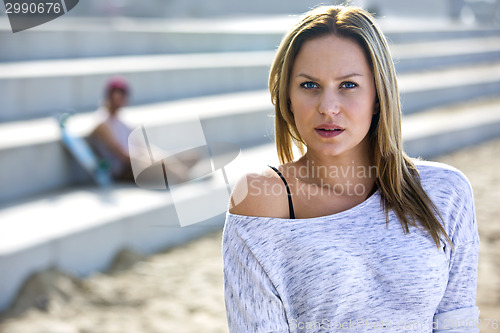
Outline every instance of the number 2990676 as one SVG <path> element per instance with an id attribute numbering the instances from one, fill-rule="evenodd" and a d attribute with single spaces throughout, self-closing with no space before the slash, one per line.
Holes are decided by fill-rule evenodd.
<path id="1" fill-rule="evenodd" d="M 6 14 L 59 14 L 63 9 L 60 2 L 49 2 L 31 3 L 23 2 L 25 3 L 16 2 L 12 3 L 9 2 L 5 3 L 6 10 Z"/>

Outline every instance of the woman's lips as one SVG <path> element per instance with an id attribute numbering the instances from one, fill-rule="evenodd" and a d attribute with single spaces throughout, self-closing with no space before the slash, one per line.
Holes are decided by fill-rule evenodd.
<path id="1" fill-rule="evenodd" d="M 339 126 L 335 125 L 322 125 L 315 128 L 316 133 L 317 133 L 322 137 L 326 138 L 330 138 L 335 137 L 343 133 L 344 129 Z"/>
<path id="2" fill-rule="evenodd" d="M 335 130 L 316 129 L 314 130 L 322 137 L 326 138 L 330 138 L 335 137 L 343 133 L 344 130 L 339 130 L 341 129 Z"/>

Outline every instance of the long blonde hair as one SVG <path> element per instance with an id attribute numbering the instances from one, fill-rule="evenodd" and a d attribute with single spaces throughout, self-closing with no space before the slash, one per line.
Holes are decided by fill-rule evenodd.
<path id="1" fill-rule="evenodd" d="M 290 110 L 289 81 L 295 59 L 305 41 L 330 34 L 354 40 L 362 47 L 369 62 L 375 82 L 378 112 L 374 115 L 369 132 L 372 162 L 377 167 L 378 175 L 376 182 L 381 194 L 383 206 L 388 222 L 389 210 L 393 211 L 399 219 L 405 233 L 409 233 L 409 226 L 417 226 L 417 222 L 429 233 L 439 248 L 441 234 L 451 245 L 451 241 L 440 222 L 441 218 L 439 211 L 422 187 L 416 166 L 404 152 L 401 133 L 401 107 L 395 69 L 386 39 L 369 13 L 360 8 L 339 6 L 322 6 L 308 12 L 302 20 L 285 35 L 279 47 L 270 71 L 269 86 L 273 103 L 275 107 L 275 132 L 277 151 L 281 164 L 293 161 L 294 157 L 292 144 L 296 145 L 304 155 L 304 143 L 297 129 L 293 114 Z"/>

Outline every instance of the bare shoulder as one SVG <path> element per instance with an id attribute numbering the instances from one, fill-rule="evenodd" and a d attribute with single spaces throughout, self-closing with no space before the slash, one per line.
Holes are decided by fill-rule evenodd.
<path id="1" fill-rule="evenodd" d="M 90 132 L 90 136 L 95 137 L 101 137 L 107 134 L 108 131 L 109 133 L 109 130 L 106 125 L 105 123 L 101 122 Z"/>
<path id="2" fill-rule="evenodd" d="M 277 218 L 288 218 L 289 216 L 287 192 L 284 183 L 276 173 L 272 169 L 268 168 L 258 173 L 249 173 L 240 178 L 233 190 L 231 197 L 229 212 L 233 214 L 249 216 L 276 217 Z"/>

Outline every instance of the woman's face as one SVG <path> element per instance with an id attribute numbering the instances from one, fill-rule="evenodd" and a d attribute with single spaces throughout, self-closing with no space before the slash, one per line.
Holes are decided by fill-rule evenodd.
<path id="1" fill-rule="evenodd" d="M 355 158 L 356 154 L 367 154 L 369 147 L 367 135 L 371 124 L 375 109 L 376 94 L 373 76 L 369 64 L 361 47 L 354 40 L 329 35 L 305 41 L 294 62 L 290 79 L 289 92 L 292 113 L 298 130 L 307 147 L 308 153 L 314 153 L 320 156 L 342 156 Z"/>

